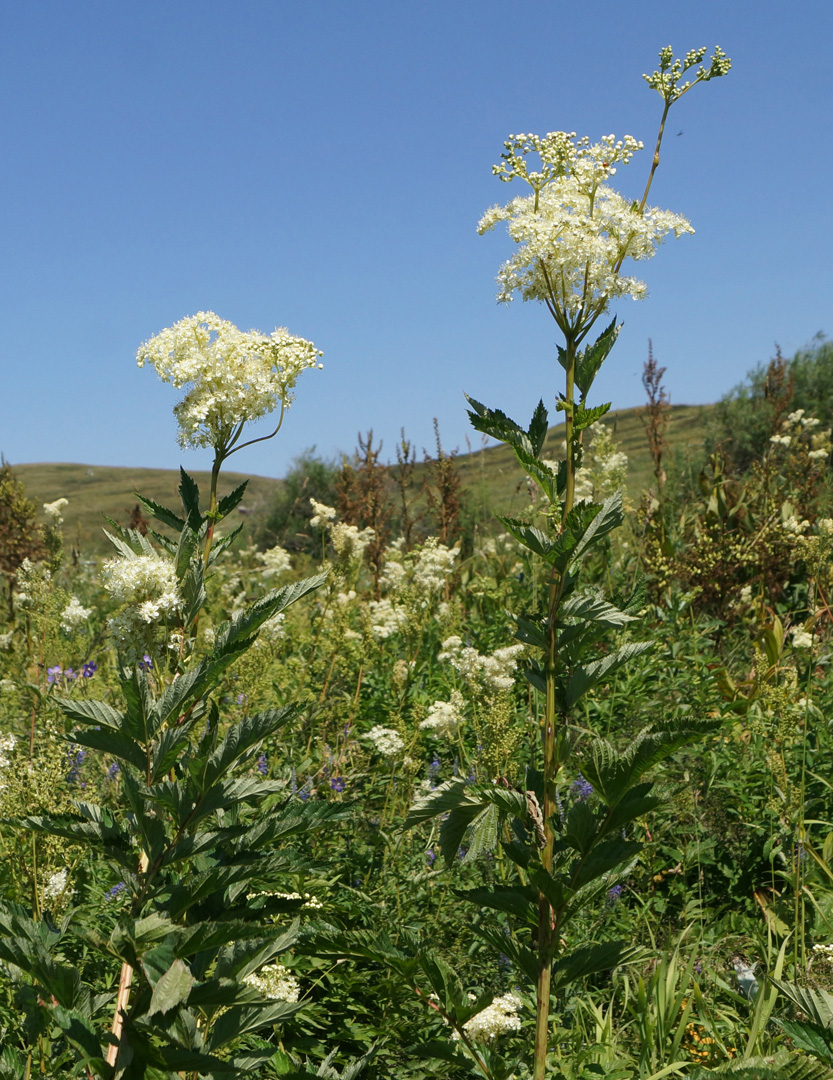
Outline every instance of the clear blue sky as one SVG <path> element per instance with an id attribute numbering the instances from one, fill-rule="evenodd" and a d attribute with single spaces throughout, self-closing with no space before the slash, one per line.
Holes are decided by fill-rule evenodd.
<path id="1" fill-rule="evenodd" d="M 780 345 L 788 356 L 820 331 L 833 334 L 831 39 L 833 7 L 828 0 L 638 0 L 637 4 L 475 0 L 174 0 L 137 2 L 37 0 L 5 6 L 0 27 L 0 77 L 4 167 L 0 176 L 2 337 L 0 397 L 0 448 L 10 462 L 71 461 L 95 464 L 203 468 L 208 455 L 179 452 L 171 410 L 177 393 L 133 360 L 138 344 L 180 318 L 208 308 L 245 329 L 285 326 L 323 349 L 325 369 L 304 374 L 279 438 L 232 457 L 229 468 L 279 477 L 295 455 L 314 444 L 326 457 L 354 448 L 357 431 L 373 428 L 391 457 L 401 426 L 419 449 L 432 445 L 432 418 L 438 417 L 445 447 L 467 449 L 464 391 L 525 421 L 540 396 L 551 404 L 558 386 L 554 324 L 536 304 L 496 305 L 494 275 L 512 246 L 504 233 L 477 237 L 476 222 L 487 207 L 517 193 L 490 175 L 508 133 L 565 129 L 592 136 L 631 134 L 652 146 L 662 102 L 641 80 L 666 43 L 677 51 L 719 44 L 734 60 L 729 76 L 696 89 L 676 106 L 650 201 L 689 216 L 697 235 L 669 241 L 641 270 L 652 294 L 643 304 L 623 300 L 616 309 L 625 329 L 597 385 L 597 398 L 625 408 L 642 402 L 641 371 L 650 336 L 674 403 L 713 402 Z M 625 194 L 642 194 L 649 149 L 615 177 Z"/>

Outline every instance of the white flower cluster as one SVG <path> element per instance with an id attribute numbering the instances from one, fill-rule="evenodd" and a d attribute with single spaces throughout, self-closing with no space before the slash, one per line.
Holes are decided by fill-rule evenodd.
<path id="1" fill-rule="evenodd" d="M 375 534 L 374 530 L 369 527 L 360 530 L 357 526 L 351 525 L 341 522 L 336 522 L 330 526 L 331 540 L 338 556 L 343 562 L 348 562 L 361 559 L 367 546 L 373 541 Z"/>
<path id="2" fill-rule="evenodd" d="M 821 954 L 825 956 L 829 959 L 833 958 L 833 944 L 815 944 L 813 947 L 813 951 Z"/>
<path id="3" fill-rule="evenodd" d="M 50 525 L 57 527 L 61 525 L 63 521 L 63 510 L 68 504 L 67 498 L 60 498 L 52 502 L 43 504 L 43 510 L 49 520 Z"/>
<path id="4" fill-rule="evenodd" d="M 386 598 L 376 601 L 371 599 L 368 603 L 372 634 L 376 640 L 385 640 L 406 627 L 408 622 L 408 614 L 406 609 L 394 606 L 391 600 Z"/>
<path id="5" fill-rule="evenodd" d="M 463 711 L 465 704 L 464 699 L 458 690 L 452 690 L 450 702 L 435 701 L 426 718 L 418 726 L 436 736 L 451 739 L 455 737 L 460 726 L 464 721 Z"/>
<path id="6" fill-rule="evenodd" d="M 364 737 L 372 742 L 376 751 L 386 757 L 396 757 L 404 748 L 404 741 L 396 730 L 376 725 Z"/>
<path id="7" fill-rule="evenodd" d="M 67 868 L 65 868 L 50 875 L 43 889 L 43 896 L 45 901 L 59 899 L 67 890 L 69 874 Z"/>
<path id="8" fill-rule="evenodd" d="M 257 553 L 257 557 L 264 565 L 261 572 L 263 577 L 268 579 L 273 576 L 285 573 L 291 568 L 291 558 L 289 553 L 281 546 L 277 545 L 265 551 Z"/>
<path id="9" fill-rule="evenodd" d="M 511 674 L 516 668 L 519 655 L 523 650 L 523 645 L 519 644 L 507 646 L 496 650 L 490 655 L 481 655 L 472 646 L 463 646 L 462 639 L 454 634 L 442 643 L 442 651 L 437 655 L 440 662 L 448 661 L 468 682 L 481 685 L 490 692 L 509 689 L 515 681 Z"/>
<path id="10" fill-rule="evenodd" d="M 801 626 L 791 628 L 790 633 L 792 640 L 792 647 L 799 649 L 812 649 L 813 645 L 813 636 Z"/>
<path id="11" fill-rule="evenodd" d="M 67 633 L 71 633 L 85 622 L 89 617 L 93 609 L 88 609 L 82 606 L 79 600 L 73 595 L 61 614 L 60 619 L 60 625 L 62 630 Z"/>
<path id="12" fill-rule="evenodd" d="M 227 447 L 237 427 L 247 421 L 258 419 L 273 411 L 278 403 L 284 408 L 292 402 L 292 391 L 299 375 L 307 368 L 320 367 L 320 353 L 311 342 L 291 335 L 281 327 L 268 336 L 256 330 L 244 332 L 212 312 L 201 312 L 176 323 L 142 345 L 137 354 L 138 367 L 150 362 L 162 380 L 178 388 L 189 388 L 174 410 L 179 424 L 179 443 L 184 447 Z"/>
<path id="13" fill-rule="evenodd" d="M 412 580 L 415 590 L 427 598 L 438 594 L 444 587 L 455 566 L 459 553 L 459 548 L 449 548 L 441 543 L 437 537 L 431 537 L 416 551 L 412 572 Z"/>
<path id="14" fill-rule="evenodd" d="M 249 974 L 245 977 L 244 981 L 255 988 L 268 999 L 294 1003 L 298 1001 L 300 993 L 300 985 L 297 979 L 281 964 L 273 964 L 266 966 L 256 973 Z"/>
<path id="15" fill-rule="evenodd" d="M 494 206 L 482 217 L 477 230 L 482 234 L 504 221 L 519 250 L 499 271 L 499 302 L 510 302 L 518 291 L 524 300 L 546 301 L 577 325 L 590 313 L 599 314 L 617 297 L 628 295 L 641 300 L 647 292 L 644 282 L 619 273 L 624 258 L 640 261 L 653 256 L 658 245 L 670 231 L 677 236 L 695 231 L 685 217 L 652 207 L 639 208 L 604 183 L 618 160 L 624 163 L 643 145 L 630 137 L 617 143 L 612 135 L 591 146 L 587 137 L 576 142 L 575 133 L 553 132 L 542 138 L 531 135 L 510 137 L 503 165 L 493 168 L 503 181 L 521 177 L 534 188 L 534 195 L 514 198 L 504 207 Z M 542 171 L 528 172 L 525 155 L 535 152 L 541 157 Z"/>
<path id="16" fill-rule="evenodd" d="M 47 585 L 51 580 L 51 571 L 41 563 L 32 563 L 30 559 L 26 557 L 16 571 L 15 580 L 15 590 L 13 597 L 15 604 L 19 607 L 24 608 L 32 604 L 40 584 Z"/>
<path id="17" fill-rule="evenodd" d="M 297 891 L 293 892 L 269 891 L 260 891 L 247 894 L 249 899 L 259 896 L 274 896 L 282 899 L 295 900 L 304 900 L 303 908 L 318 909 L 324 908 L 322 902 L 315 896 L 308 893 L 301 894 Z"/>
<path id="18" fill-rule="evenodd" d="M 610 430 L 606 425 L 599 423 L 594 426 L 592 441 L 587 454 L 587 463 L 578 469 L 575 480 L 575 500 L 589 499 L 601 501 L 623 488 L 625 484 L 629 462 L 628 456 L 618 449 Z"/>
<path id="19" fill-rule="evenodd" d="M 518 1013 L 522 1007 L 522 1002 L 516 995 L 509 993 L 493 999 L 492 1003 L 464 1024 L 463 1028 L 475 1042 L 488 1043 L 505 1033 L 520 1031 L 521 1023 Z M 455 1031 L 453 1037 L 459 1040 L 459 1036 Z"/>
<path id="20" fill-rule="evenodd" d="M 11 765 L 11 758 L 8 756 L 14 752 L 17 741 L 16 737 L 12 734 L 0 735 L 0 769 L 6 768 Z M 0 782 L 0 792 L 7 786 L 5 783 Z"/>
<path id="21" fill-rule="evenodd" d="M 101 571 L 104 586 L 116 602 L 135 606 L 138 619 L 149 624 L 178 609 L 182 602 L 178 592 L 173 561 L 157 553 L 149 554 L 116 557 L 106 562 Z"/>
<path id="22" fill-rule="evenodd" d="M 782 522 L 782 527 L 784 531 L 792 535 L 797 536 L 803 535 L 810 526 L 810 523 L 808 519 L 799 520 L 794 514 L 786 517 Z"/>
<path id="23" fill-rule="evenodd" d="M 779 433 L 770 436 L 770 443 L 777 447 L 789 448 L 795 444 L 804 446 L 808 451 L 808 456 L 811 461 L 825 462 L 829 459 L 833 450 L 833 434 L 829 429 L 817 431 L 821 423 L 817 418 L 805 416 L 805 409 L 798 409 L 790 413 L 781 423 Z"/>
<path id="24" fill-rule="evenodd" d="M 314 512 L 310 520 L 310 525 L 314 527 L 326 528 L 328 522 L 334 520 L 337 512 L 334 508 L 319 502 L 312 497 L 310 503 Z"/>
<path id="25" fill-rule="evenodd" d="M 378 639 L 384 639 L 408 625 L 410 612 L 425 611 L 440 593 L 453 569 L 460 550 L 456 548 L 448 548 L 432 536 L 421 546 L 408 553 L 404 552 L 404 537 L 387 547 L 384 569 L 380 577 L 380 585 L 388 595 L 380 601 L 370 601 L 373 634 Z"/>

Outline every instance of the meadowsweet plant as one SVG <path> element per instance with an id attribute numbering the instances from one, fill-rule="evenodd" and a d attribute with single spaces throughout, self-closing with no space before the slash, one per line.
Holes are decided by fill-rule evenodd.
<path id="1" fill-rule="evenodd" d="M 21 906 L 0 905 L 0 958 L 31 980 L 28 1028 L 42 1033 L 35 1047 L 2 1062 L 21 1076 L 51 1070 L 105 1080 L 174 1075 L 194 1080 L 200 1075 L 244 1076 L 274 1056 L 277 1047 L 261 1037 L 299 1008 L 300 985 L 282 961 L 297 935 L 304 899 L 284 888 L 302 861 L 286 843 L 339 814 L 338 804 L 300 802 L 262 767 L 262 745 L 298 713 L 297 705 L 225 714 L 216 697 L 225 674 L 293 602 L 321 584 L 325 574 L 263 593 L 214 627 L 211 641 L 198 645 L 199 618 L 206 604 L 206 577 L 236 533 L 218 539 L 214 530 L 241 502 L 246 485 L 220 499 L 216 487 L 221 465 L 237 449 L 244 426 L 280 405 L 282 416 L 300 371 L 317 364 L 318 350 L 284 331 L 243 334 L 208 312 L 166 330 L 142 348 L 139 363 L 152 362 L 164 380 L 191 388 L 176 409 L 182 445 L 211 446 L 215 454 L 208 511 L 202 511 L 197 484 L 181 472 L 182 515 L 142 497 L 142 507 L 169 532 L 142 533 L 110 522 L 117 555 L 101 571 L 105 589 L 120 606 L 112 626 L 120 656 L 122 705 L 69 691 L 70 684 L 87 684 L 96 666 L 87 664 L 80 674 L 55 665 L 49 694 L 73 729 L 62 752 L 67 797 L 56 811 L 29 806 L 24 828 L 71 845 L 108 885 L 96 908 L 84 907 L 84 888 L 74 880 L 72 866 L 50 865 L 37 878 L 34 918 Z M 267 578 L 285 569 L 285 560 L 274 548 L 264 560 Z M 100 795 L 84 790 L 91 761 L 98 762 Z M 83 618 L 71 601 L 62 609 L 64 622 Z M 57 929 L 49 913 L 69 910 L 71 918 Z M 82 944 L 89 963 L 72 963 Z M 22 575 L 22 588 L 32 593 L 33 576 Z M 110 904 L 111 915 L 102 922 L 100 904 Z"/>
<path id="2" fill-rule="evenodd" d="M 565 376 L 555 405 L 567 423 L 565 458 L 554 464 L 543 457 L 549 414 L 541 401 L 527 429 L 470 397 L 472 423 L 478 431 L 508 444 L 542 496 L 534 519 L 502 518 L 503 526 L 531 555 L 543 586 L 515 616 L 517 637 L 527 651 L 526 677 L 542 698 L 539 747 L 523 774 L 515 772 L 485 786 L 453 778 L 430 792 L 411 809 L 408 825 L 444 815 L 439 834 L 444 857 L 452 863 L 467 834 L 469 850 L 498 848 L 517 869 L 516 883 L 470 889 L 464 895 L 495 918 L 475 928 L 532 985 L 535 1008 L 532 1076 L 541 1080 L 548 1074 L 553 999 L 576 979 L 620 964 L 630 953 L 627 943 L 603 941 L 569 945 L 570 925 L 582 910 L 597 902 L 628 877 L 640 847 L 634 823 L 659 803 L 645 774 L 651 766 L 706 729 L 697 720 L 645 729 L 621 750 L 599 737 L 584 745 L 580 773 L 593 794 L 572 801 L 560 796 L 578 771 L 572 763 L 577 737 L 571 718 L 580 702 L 610 675 L 645 651 L 649 644 L 622 640 L 639 602 L 614 603 L 582 585 L 582 562 L 623 520 L 621 492 L 594 503 L 591 491 L 576 493 L 583 455 L 583 435 L 611 406 L 587 404 L 598 371 L 614 345 L 621 327 L 615 317 L 593 341 L 591 332 L 617 299 L 646 297 L 646 284 L 626 271 L 626 264 L 650 259 L 666 236 L 694 232 L 684 216 L 648 205 L 669 109 L 695 85 L 727 73 L 731 61 L 717 48 L 708 67 L 701 65 L 707 50 L 694 50 L 678 61 L 669 47 L 660 53 L 660 67 L 645 80 L 662 98 L 663 110 L 651 167 L 641 197 L 621 194 L 610 185 L 614 175 L 644 147 L 636 138 L 605 136 L 597 143 L 564 131 L 510 136 L 494 173 L 503 182 L 521 181 L 529 192 L 486 212 L 479 225 L 481 234 L 504 222 L 517 248 L 499 272 L 499 300 L 508 303 L 517 295 L 544 304 L 561 332 L 556 356 Z M 432 989 L 444 1000 L 444 1014 L 483 1075 L 502 1078 L 513 1068 L 488 1047 L 474 1047 L 466 1029 L 473 1022 L 464 998 L 456 998 L 444 973 Z M 445 643 L 457 669 L 464 670 L 467 649 Z M 501 678 L 483 668 L 480 676 Z"/>

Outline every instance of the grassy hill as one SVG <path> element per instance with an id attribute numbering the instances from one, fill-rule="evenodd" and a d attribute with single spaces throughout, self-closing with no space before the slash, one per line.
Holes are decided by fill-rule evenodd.
<path id="1" fill-rule="evenodd" d="M 524 500 L 525 475 L 519 467 L 511 449 L 502 445 L 490 447 L 458 457 L 457 462 L 465 486 L 479 489 L 487 494 L 489 504 L 497 512 L 506 514 L 518 509 Z M 612 431 L 614 440 L 629 459 L 627 485 L 633 499 L 637 500 L 640 492 L 650 486 L 653 480 L 653 469 L 641 416 L 641 408 L 613 411 L 603 421 Z M 695 406 L 681 405 L 672 407 L 667 433 L 671 456 L 675 456 L 682 464 L 702 447 L 712 406 Z M 554 458 L 561 457 L 565 431 L 562 424 L 549 429 L 544 456 Z"/>
<path id="2" fill-rule="evenodd" d="M 105 515 L 126 526 L 137 502 L 134 491 L 178 511 L 181 505 L 178 493 L 179 473 L 175 470 L 89 466 L 81 464 L 15 464 L 12 470 L 24 486 L 26 495 L 38 505 L 64 497 L 70 502 L 64 511 L 64 536 L 66 544 L 77 546 L 84 554 L 109 553 L 112 549 L 102 530 L 106 527 Z M 221 495 L 226 494 L 248 478 L 249 485 L 241 508 L 255 515 L 270 504 L 280 481 L 261 477 L 248 477 L 244 474 L 230 472 L 221 475 L 219 487 Z M 206 499 L 210 488 L 210 471 L 195 471 L 193 475 Z"/>
<path id="3" fill-rule="evenodd" d="M 177 509 L 179 474 L 174 470 L 104 467 L 59 463 L 13 465 L 14 474 L 23 482 L 27 495 L 39 505 L 63 497 L 70 501 L 65 510 L 64 539 L 86 554 L 109 552 L 110 546 L 102 530 L 107 515 L 126 525 L 136 504 L 135 491 Z M 458 456 L 456 460 L 465 487 L 473 490 L 497 512 L 508 513 L 519 508 L 524 498 L 524 477 L 509 447 L 491 446 Z M 639 408 L 612 412 L 604 420 L 612 428 L 615 440 L 629 457 L 628 487 L 634 499 L 652 481 L 652 469 Z M 671 453 L 684 460 L 688 450 L 701 447 L 711 406 L 680 406 L 673 406 L 668 431 Z M 250 479 L 242 509 L 255 518 L 269 507 L 282 481 L 238 473 L 221 474 L 221 495 Z M 564 436 L 564 426 L 550 428 L 544 456 L 558 457 Z M 207 497 L 211 474 L 202 471 L 193 474 Z"/>

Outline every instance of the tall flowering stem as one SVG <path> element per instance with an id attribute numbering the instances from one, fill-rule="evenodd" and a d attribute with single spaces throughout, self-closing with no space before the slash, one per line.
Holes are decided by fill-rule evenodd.
<path id="1" fill-rule="evenodd" d="M 719 48 L 691 82 L 681 83 L 683 74 L 701 62 L 707 50 L 695 50 L 676 61 L 670 48 L 660 52 L 660 68 L 645 80 L 662 95 L 664 105 L 653 161 L 641 201 L 625 197 L 610 187 L 610 179 L 644 147 L 635 137 L 604 136 L 597 144 L 568 132 L 512 135 L 494 172 L 503 182 L 523 180 L 533 191 L 489 210 L 478 225 L 481 234 L 504 222 L 517 249 L 499 271 L 499 301 L 510 303 L 515 295 L 544 304 L 563 335 L 556 354 L 565 376 L 555 406 L 565 419 L 566 453 L 560 463 L 544 459 L 549 413 L 540 401 L 527 428 L 469 397 L 474 428 L 509 445 L 542 496 L 543 511 L 529 519 L 501 518 L 502 524 L 542 567 L 548 586 L 545 599 L 515 616 L 516 637 L 531 650 L 526 676 L 544 700 L 540 747 L 521 778 L 502 777 L 497 787 L 449 780 L 412 807 L 408 825 L 444 814 L 440 835 L 445 860 L 452 862 L 464 833 L 470 829 L 469 845 L 481 851 L 500 832 L 495 823 L 514 818 L 502 851 L 519 869 L 517 886 L 470 890 L 470 899 L 486 908 L 520 916 L 520 934 L 515 940 L 485 927 L 481 934 L 507 956 L 536 987 L 533 1080 L 547 1076 L 552 999 L 578 978 L 625 963 L 635 952 L 629 943 L 605 941 L 582 945 L 570 952 L 565 943 L 568 924 L 584 908 L 628 878 L 641 845 L 627 831 L 659 802 L 643 777 L 652 765 L 708 729 L 708 725 L 689 720 L 646 728 L 622 751 L 600 737 L 588 740 L 581 761 L 584 797 L 572 801 L 564 790 L 574 778 L 570 717 L 581 700 L 608 676 L 648 649 L 651 643 L 620 640 L 600 655 L 598 645 L 611 630 L 620 634 L 633 619 L 638 597 L 620 609 L 581 583 L 585 556 L 623 522 L 621 492 L 600 503 L 576 498 L 576 474 L 582 463 L 582 436 L 611 406 L 588 406 L 591 388 L 621 329 L 615 317 L 593 342 L 589 333 L 617 298 L 644 299 L 646 284 L 622 271 L 626 260 L 648 260 L 669 233 L 679 236 L 694 232 L 685 217 L 647 205 L 669 109 L 692 85 L 726 73 L 730 63 Z M 536 927 L 534 950 L 525 943 L 526 928 Z"/>

